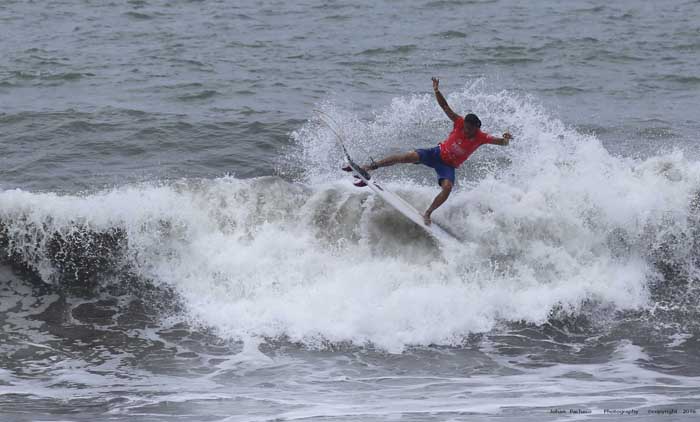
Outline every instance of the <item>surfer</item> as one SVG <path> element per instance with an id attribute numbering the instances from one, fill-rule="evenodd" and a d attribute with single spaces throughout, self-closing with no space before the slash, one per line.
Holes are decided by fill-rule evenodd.
<path id="1" fill-rule="evenodd" d="M 436 147 L 424 149 L 416 149 L 406 153 L 392 155 L 362 167 L 368 172 L 380 168 L 402 163 L 422 164 L 432 168 L 436 171 L 441 192 L 437 195 L 423 215 L 425 225 L 431 225 L 431 214 L 446 201 L 450 194 L 455 181 L 455 170 L 480 146 L 484 144 L 490 144 L 506 146 L 512 138 L 511 134 L 507 132 L 500 138 L 485 133 L 480 130 L 481 122 L 477 116 L 471 113 L 461 117 L 451 109 L 439 89 L 439 79 L 432 77 L 432 83 L 437 102 L 448 117 L 454 123 L 453 129 L 445 140 Z M 364 182 L 358 181 L 355 186 L 367 186 Z"/>

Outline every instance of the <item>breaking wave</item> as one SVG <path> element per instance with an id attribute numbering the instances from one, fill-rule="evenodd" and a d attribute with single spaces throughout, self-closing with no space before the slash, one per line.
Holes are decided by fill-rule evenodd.
<path id="1" fill-rule="evenodd" d="M 125 272 L 176 291 L 193 321 L 214 328 L 219 335 L 233 339 L 286 339 L 319 348 L 329 343 L 370 344 L 393 352 L 411 345 L 460 345 L 469 334 L 490 331 L 503 322 L 544 323 L 557 314 L 593 313 L 592 309 L 611 309 L 615 312 L 653 309 L 670 300 L 664 291 L 686 295 L 695 290 L 700 166 L 677 151 L 643 160 L 612 156 L 594 136 L 581 134 L 551 116 L 534 101 L 505 92 L 489 92 L 476 83 L 447 98 L 454 108 L 479 113 L 487 131 L 511 130 L 517 138 L 510 148 L 482 147 L 459 173 L 458 188 L 434 217 L 464 239 L 459 247 L 443 248 L 371 193 L 353 188 L 339 167 L 343 159 L 321 117 L 330 116 L 360 158 L 437 143 L 450 128 L 430 96 L 401 97 L 366 119 L 329 102 L 293 135 L 296 147 L 285 158 L 306 170 L 297 181 L 274 177 L 241 180 L 233 177 L 124 186 L 105 191 L 75 195 L 7 190 L 0 192 L 0 247 L 7 261 L 36 273 L 47 283 L 67 283 L 87 287 L 104 282 L 110 274 Z M 420 209 L 427 206 L 437 191 L 431 170 L 415 165 L 378 170 L 377 174 L 389 187 Z"/>

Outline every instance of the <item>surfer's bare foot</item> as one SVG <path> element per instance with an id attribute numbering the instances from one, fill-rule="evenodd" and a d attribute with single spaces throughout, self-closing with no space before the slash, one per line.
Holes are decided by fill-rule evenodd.
<path id="1" fill-rule="evenodd" d="M 431 224 L 431 214 L 430 212 L 426 212 L 423 216 L 424 222 L 427 226 L 430 226 Z"/>

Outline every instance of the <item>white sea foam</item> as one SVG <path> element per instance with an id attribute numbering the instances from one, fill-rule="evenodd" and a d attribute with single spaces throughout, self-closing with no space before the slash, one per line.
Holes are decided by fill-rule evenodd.
<path id="1" fill-rule="evenodd" d="M 286 337 L 313 347 L 328 342 L 372 343 L 394 352 L 412 344 L 456 344 L 468 333 L 491 330 L 500 319 L 544 323 L 554 308 L 576 312 L 585 301 L 603 302 L 620 310 L 648 306 L 648 282 L 656 277 L 649 253 L 669 236 L 688 232 L 688 206 L 700 179 L 700 166 L 677 152 L 640 161 L 611 156 L 597 139 L 568 128 L 531 101 L 505 93 L 489 93 L 476 84 L 449 98 L 455 109 L 476 111 L 482 118 L 486 131 L 509 128 L 516 137 L 511 148 L 483 147 L 473 159 L 477 165 L 460 171 L 461 186 L 434 216 L 464 238 L 462 247 L 440 250 L 422 232 L 368 193 L 355 189 L 337 168 L 342 159 L 329 131 L 313 119 L 294 135 L 299 148 L 295 159 L 310 170 L 304 180 L 292 183 L 276 178 L 241 180 L 233 178 L 124 187 L 82 196 L 63 196 L 11 190 L 0 192 L 0 218 L 12 239 L 11 246 L 51 282 L 55 269 L 47 256 L 46 235 L 57 231 L 67 235 L 79 225 L 97 231 L 120 227 L 128 237 L 130 266 L 143 277 L 173 286 L 185 301 L 193 318 L 231 338 Z M 359 156 L 412 147 L 411 132 L 437 141 L 450 129 L 429 96 L 398 98 L 368 121 L 330 105 L 322 106 L 349 139 Z M 429 168 L 407 166 L 377 172 L 397 192 L 422 209 L 437 192 Z M 681 261 L 689 246 L 679 239 L 671 248 Z"/>

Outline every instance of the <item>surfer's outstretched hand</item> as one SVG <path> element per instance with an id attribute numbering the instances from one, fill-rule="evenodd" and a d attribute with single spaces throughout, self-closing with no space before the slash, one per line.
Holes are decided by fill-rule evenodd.
<path id="1" fill-rule="evenodd" d="M 423 215 L 424 223 L 428 226 L 432 225 L 431 224 L 431 213 L 426 211 Z"/>

